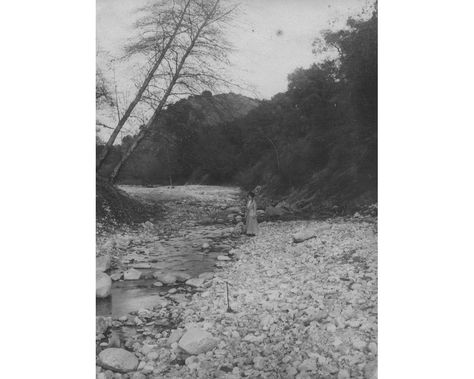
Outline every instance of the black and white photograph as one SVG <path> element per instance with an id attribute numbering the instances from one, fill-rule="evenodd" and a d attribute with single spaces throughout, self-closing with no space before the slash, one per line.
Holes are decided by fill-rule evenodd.
<path id="1" fill-rule="evenodd" d="M 363 0 L 234 1 L 220 0 L 97 0 L 96 143 L 96 213 L 97 217 L 96 286 L 96 378 L 338 378 L 377 378 L 377 3 Z"/>
<path id="2" fill-rule="evenodd" d="M 140 379 L 447 379 L 473 377 L 472 362 L 474 330 L 472 234 L 474 207 L 472 100 L 474 53 L 471 42 L 473 13 L 469 1 L 404 0 L 23 0 L 3 2 L 0 29 L 0 95 L 2 127 L 0 213 L 2 359 L 0 365 L 1 378 Z"/>

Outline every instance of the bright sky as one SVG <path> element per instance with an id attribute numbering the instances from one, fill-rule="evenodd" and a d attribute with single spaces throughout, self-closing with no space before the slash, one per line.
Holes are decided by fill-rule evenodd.
<path id="1" fill-rule="evenodd" d="M 236 26 L 227 36 L 228 40 L 233 43 L 235 50 L 230 57 L 232 64 L 228 73 L 229 77 L 238 80 L 253 89 L 253 92 L 239 91 L 245 94 L 260 98 L 269 98 L 279 92 L 285 91 L 287 87 L 287 75 L 299 67 L 307 67 L 317 59 L 312 53 L 312 42 L 321 30 L 329 28 L 331 21 L 341 26 L 349 15 L 355 15 L 366 5 L 373 1 L 365 0 L 240 0 L 240 11 L 235 20 Z M 99 47 L 114 56 L 119 56 L 122 48 L 126 41 L 133 32 L 132 25 L 136 18 L 135 10 L 151 0 L 97 0 L 97 41 Z M 115 68 L 115 77 L 119 91 L 129 91 L 129 97 L 134 92 L 131 82 L 135 70 L 125 64 L 121 64 Z M 111 72 L 106 73 L 110 78 Z"/>

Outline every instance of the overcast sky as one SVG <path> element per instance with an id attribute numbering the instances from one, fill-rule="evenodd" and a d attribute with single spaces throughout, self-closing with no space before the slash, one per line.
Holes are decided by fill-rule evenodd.
<path id="1" fill-rule="evenodd" d="M 261 98 L 269 98 L 275 94 L 287 90 L 287 75 L 299 67 L 307 67 L 317 59 L 312 53 L 312 42 L 321 30 L 329 27 L 330 23 L 335 21 L 337 25 L 342 25 L 349 15 L 355 15 L 367 4 L 369 0 L 240 0 L 240 11 L 235 21 L 236 26 L 226 37 L 233 43 L 235 50 L 230 57 L 232 64 L 228 73 L 230 78 L 238 79 L 253 89 L 253 93 L 242 91 L 241 92 Z M 133 32 L 132 25 L 136 18 L 135 10 L 151 0 L 97 0 L 97 40 L 99 48 L 108 52 L 113 56 L 118 56 L 126 40 Z M 119 90 L 134 92 L 131 81 L 135 70 L 125 64 L 116 67 L 115 77 Z"/>

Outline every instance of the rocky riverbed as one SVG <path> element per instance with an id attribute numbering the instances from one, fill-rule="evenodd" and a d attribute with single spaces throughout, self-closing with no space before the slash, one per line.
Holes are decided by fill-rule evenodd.
<path id="1" fill-rule="evenodd" d="M 176 286 L 213 269 L 220 264 L 218 258 L 225 255 L 239 243 L 243 215 L 241 193 L 238 189 L 231 187 L 200 186 L 158 187 L 121 186 L 125 191 L 142 203 L 159 203 L 163 210 L 162 218 L 148 221 L 140 225 L 118 227 L 111 230 L 104 229 L 98 226 L 97 247 L 97 310 L 98 315 L 122 316 L 132 311 L 151 306 L 159 301 L 159 293 L 176 290 Z"/>
<path id="2" fill-rule="evenodd" d="M 97 378 L 104 378 L 323 378 L 377 378 L 377 238 L 376 219 L 359 217 L 346 219 L 339 218 L 326 221 L 265 222 L 260 225 L 261 233 L 258 237 L 241 239 L 230 250 L 221 252 L 215 271 L 202 273 L 186 284 L 168 289 L 160 294 L 157 304 L 119 317 L 98 316 L 97 321 Z M 306 236 L 302 242 L 296 243 L 292 235 Z"/>

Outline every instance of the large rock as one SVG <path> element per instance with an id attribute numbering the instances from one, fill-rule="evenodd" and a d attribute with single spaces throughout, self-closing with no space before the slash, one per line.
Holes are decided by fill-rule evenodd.
<path id="1" fill-rule="evenodd" d="M 186 281 L 185 284 L 195 287 L 201 287 L 203 284 L 205 280 L 204 278 L 193 278 Z"/>
<path id="2" fill-rule="evenodd" d="M 100 271 L 96 271 L 96 297 L 99 298 L 105 298 L 109 296 L 110 296 L 111 292 L 112 281 L 110 277 L 106 274 Z"/>
<path id="3" fill-rule="evenodd" d="M 136 356 L 128 351 L 120 348 L 108 348 L 99 353 L 98 360 L 99 365 L 106 369 L 109 369 L 113 371 L 124 373 L 134 371 L 137 369 L 139 362 Z"/>
<path id="4" fill-rule="evenodd" d="M 170 285 L 176 283 L 177 279 L 176 275 L 175 275 L 171 273 L 167 273 L 163 274 L 163 273 L 156 271 L 153 275 L 154 278 L 164 284 Z"/>
<path id="5" fill-rule="evenodd" d="M 127 280 L 137 280 L 141 278 L 142 273 L 139 271 L 135 269 L 131 268 L 124 273 L 124 279 Z"/>
<path id="6" fill-rule="evenodd" d="M 102 255 L 104 256 L 97 257 L 96 260 L 96 270 L 99 271 L 104 272 L 110 269 L 111 265 L 111 257 L 108 255 Z"/>
<path id="7" fill-rule="evenodd" d="M 326 225 L 315 229 L 311 228 L 306 229 L 296 233 L 292 236 L 293 240 L 293 242 L 298 243 L 302 242 L 307 240 L 318 236 L 318 235 L 326 230 L 330 229 L 331 227 L 330 225 Z"/>
<path id="8" fill-rule="evenodd" d="M 209 333 L 199 328 L 193 328 L 188 329 L 180 340 L 178 346 L 185 351 L 190 354 L 196 355 L 204 353 L 212 349 L 217 346 L 218 340 Z"/>

